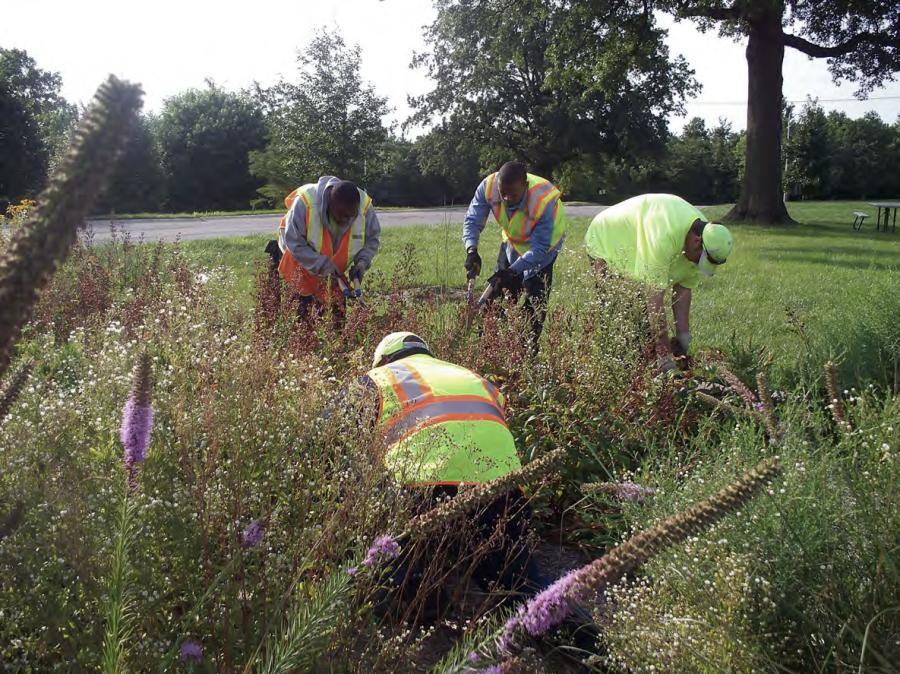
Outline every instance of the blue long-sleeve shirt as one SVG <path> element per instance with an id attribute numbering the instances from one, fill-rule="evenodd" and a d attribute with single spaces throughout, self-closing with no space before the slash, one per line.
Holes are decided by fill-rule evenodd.
<path id="1" fill-rule="evenodd" d="M 511 269 L 522 274 L 525 279 L 532 277 L 554 261 L 564 241 L 565 236 L 551 250 L 550 246 L 554 222 L 553 208 L 546 208 L 531 233 L 530 240 L 531 248 L 521 257 L 510 244 L 506 246 L 507 257 Z M 467 211 L 463 226 L 463 242 L 466 249 L 477 244 L 491 210 L 486 194 L 486 177 L 478 187 Z M 527 192 L 519 203 L 512 207 L 507 207 L 507 212 L 510 218 L 518 210 L 525 207 Z"/>

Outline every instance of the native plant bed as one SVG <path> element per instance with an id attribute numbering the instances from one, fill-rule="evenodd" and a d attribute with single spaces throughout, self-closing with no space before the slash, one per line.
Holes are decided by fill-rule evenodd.
<path id="1" fill-rule="evenodd" d="M 897 552 L 900 403 L 883 384 L 839 382 L 818 363 L 775 392 L 765 386 L 766 359 L 723 348 L 698 354 L 691 377 L 659 379 L 642 351 L 639 293 L 624 285 L 580 304 L 553 306 L 538 360 L 527 359 L 520 313 L 472 315 L 460 299 L 405 291 L 420 285 L 414 253 L 389 276 L 375 277 L 370 305 L 351 307 L 345 329 L 335 333 L 326 319 L 312 330 L 299 327 L 288 301 L 277 301 L 261 271 L 250 303 L 236 289 L 240 281 L 232 268 L 201 266 L 180 248 L 119 240 L 101 247 L 78 247 L 50 283 L 17 345 L 4 390 L 15 388 L 17 367 L 32 368 L 0 421 L 0 660 L 7 671 L 218 671 L 468 671 L 498 667 L 505 671 L 890 671 L 900 659 Z M 338 404 L 342 391 L 367 369 L 377 340 L 395 328 L 425 336 L 437 355 L 491 376 L 509 398 L 509 421 L 526 468 L 511 480 L 524 484 L 535 513 L 535 542 L 554 576 L 602 558 L 523 611 L 516 599 L 472 591 L 465 583 L 465 564 L 449 573 L 436 555 L 432 571 L 453 598 L 450 609 L 429 623 L 417 601 L 384 617 L 375 609 L 394 548 L 466 536 L 466 510 L 484 505 L 475 489 L 432 511 L 394 486 L 377 461 L 380 442 L 353 403 Z M 738 485 L 697 511 L 687 509 L 737 480 Z M 146 449 L 139 445 L 149 408 L 153 417 Z M 603 557 L 631 536 L 649 528 L 649 533 Z M 120 433 L 127 400 L 130 435 Z"/>

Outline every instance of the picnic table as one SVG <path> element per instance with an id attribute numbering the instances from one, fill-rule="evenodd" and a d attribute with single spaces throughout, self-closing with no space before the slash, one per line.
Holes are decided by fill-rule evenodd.
<path id="1" fill-rule="evenodd" d="M 870 206 L 877 208 L 876 231 L 879 231 L 882 224 L 882 210 L 884 210 L 884 215 L 883 224 L 885 233 L 891 218 L 891 211 L 893 211 L 892 227 L 892 231 L 896 231 L 897 212 L 900 207 L 900 201 L 896 202 L 870 202 Z"/>

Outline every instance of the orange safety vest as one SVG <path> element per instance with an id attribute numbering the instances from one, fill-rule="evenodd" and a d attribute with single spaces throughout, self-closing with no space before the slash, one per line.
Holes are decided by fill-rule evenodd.
<path id="1" fill-rule="evenodd" d="M 485 196 L 493 214 L 501 229 L 502 241 L 510 243 L 521 256 L 531 248 L 531 235 L 535 226 L 548 208 L 552 209 L 553 223 L 550 245 L 551 250 L 559 244 L 565 233 L 567 226 L 567 221 L 560 191 L 546 179 L 532 174 L 527 174 L 527 190 L 524 207 L 509 217 L 505 204 L 501 198 L 498 174 L 494 173 L 486 177 Z"/>
<path id="2" fill-rule="evenodd" d="M 372 201 L 364 191 L 360 190 L 360 213 L 338 242 L 336 247 L 328 228 L 320 221 L 317 205 L 317 184 L 308 184 L 296 189 L 286 196 L 284 202 L 289 211 L 296 199 L 301 198 L 305 207 L 305 232 L 308 243 L 320 254 L 329 257 L 338 269 L 348 274 L 353 264 L 353 257 L 362 248 L 365 238 L 365 218 Z M 282 256 L 278 269 L 280 274 L 287 284 L 302 296 L 313 296 L 324 302 L 330 294 L 335 298 L 342 297 L 341 289 L 330 279 L 317 276 L 311 273 L 298 263 L 284 243 L 284 232 L 287 226 L 287 214 L 280 220 L 278 241 Z"/>

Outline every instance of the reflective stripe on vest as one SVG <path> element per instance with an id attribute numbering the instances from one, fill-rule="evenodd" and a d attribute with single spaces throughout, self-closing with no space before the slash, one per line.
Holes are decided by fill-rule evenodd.
<path id="1" fill-rule="evenodd" d="M 448 421 L 487 421 L 499 423 L 506 429 L 507 425 L 502 411 L 495 403 L 476 397 L 450 396 L 433 399 L 405 409 L 402 413 L 385 426 L 385 441 L 389 446 L 400 442 L 413 433 L 430 426 Z"/>
<path id="2" fill-rule="evenodd" d="M 550 248 L 554 248 L 561 240 L 566 230 L 567 222 L 559 190 L 546 179 L 527 173 L 527 191 L 523 208 L 517 210 L 510 219 L 505 204 L 500 195 L 500 186 L 497 172 L 486 177 L 485 195 L 495 219 L 501 227 L 503 240 L 510 242 L 520 255 L 530 250 L 530 238 L 534 228 L 545 212 L 547 208 L 552 208 L 553 226 L 551 237 Z"/>
<path id="3" fill-rule="evenodd" d="M 322 254 L 324 234 L 327 226 L 322 222 L 317 206 L 318 202 L 318 190 L 316 184 L 307 184 L 291 192 L 285 199 L 285 205 L 289 210 L 297 198 L 303 201 L 305 209 L 305 234 L 307 241 L 318 253 Z M 355 257 L 362 249 L 365 243 L 366 217 L 367 212 L 371 205 L 372 200 L 366 192 L 358 188 L 360 198 L 360 209 L 350 228 L 350 247 L 345 272 L 349 272 Z M 278 245 L 283 254 L 286 249 L 286 244 L 284 240 L 284 233 L 287 226 L 287 217 L 285 216 L 280 223 L 278 235 Z M 341 241 L 332 241 L 332 254 L 336 256 L 338 249 L 343 241 L 343 236 Z"/>
<path id="4" fill-rule="evenodd" d="M 408 484 L 454 484 L 485 481 L 506 473 L 520 465 L 502 407 L 502 396 L 492 384 L 467 369 L 423 355 L 410 357 L 372 370 L 369 375 L 378 387 L 381 400 L 378 422 L 386 442 L 385 462 L 400 480 Z"/>

